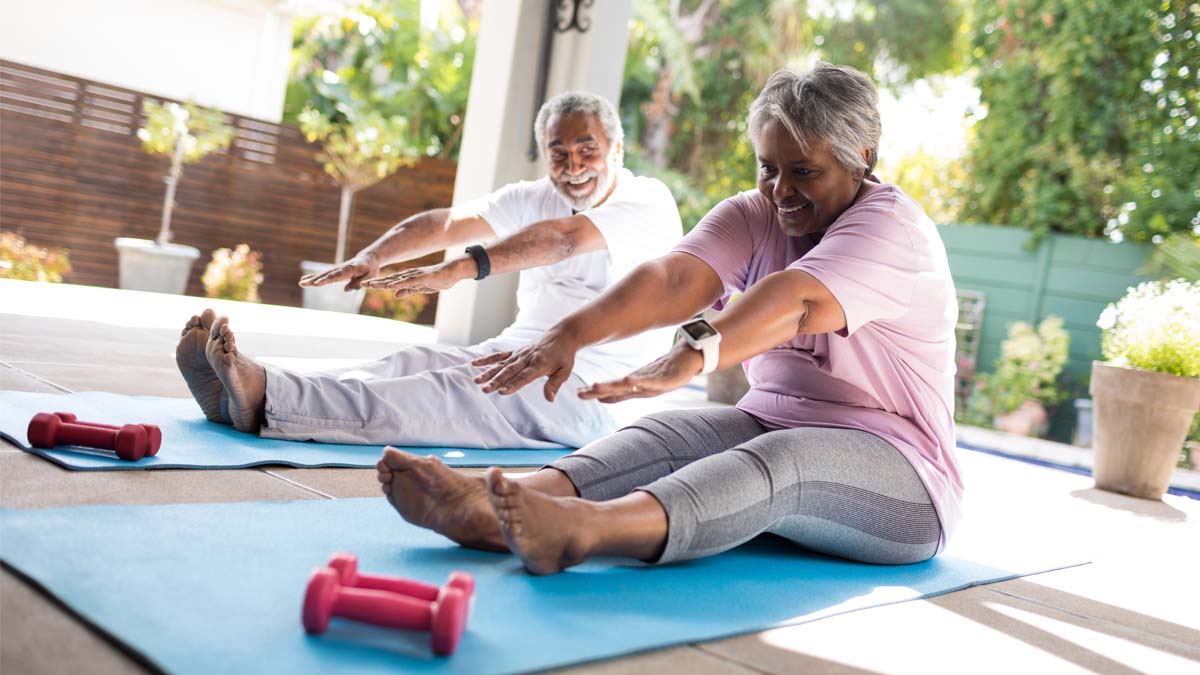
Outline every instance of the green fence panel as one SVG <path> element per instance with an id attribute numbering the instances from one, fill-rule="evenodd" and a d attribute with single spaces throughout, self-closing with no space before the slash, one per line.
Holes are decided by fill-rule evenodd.
<path id="1" fill-rule="evenodd" d="M 1082 384 L 1090 374 L 1091 361 L 1100 357 L 1100 333 L 1095 324 L 1105 306 L 1123 296 L 1127 288 L 1147 279 L 1137 274 L 1150 252 L 1150 246 L 1055 234 L 1045 238 L 1036 249 L 1025 248 L 1030 236 L 1027 231 L 1007 226 L 949 224 L 938 227 L 946 248 L 952 274 L 958 288 L 983 292 L 986 299 L 978 364 L 979 371 L 990 372 L 1010 323 L 1017 320 L 1035 323 L 1052 314 L 1064 318 L 1064 326 L 1071 336 L 1069 370 L 1074 381 Z"/>

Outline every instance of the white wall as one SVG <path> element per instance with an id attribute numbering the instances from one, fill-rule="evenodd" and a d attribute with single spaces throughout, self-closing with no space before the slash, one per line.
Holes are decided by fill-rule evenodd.
<path id="1" fill-rule="evenodd" d="M 166 97 L 193 101 L 232 112 L 274 122 L 281 118 L 291 50 L 292 18 L 286 9 L 289 4 L 273 0 L 0 0 L 0 58 Z"/>

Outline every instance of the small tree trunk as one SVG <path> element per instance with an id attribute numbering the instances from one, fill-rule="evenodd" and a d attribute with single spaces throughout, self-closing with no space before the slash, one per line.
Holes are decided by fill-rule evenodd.
<path id="1" fill-rule="evenodd" d="M 160 225 L 160 230 L 156 239 L 156 244 L 162 246 L 170 242 L 172 238 L 170 224 L 177 184 L 182 172 L 182 162 L 185 149 L 185 140 L 186 134 L 180 134 L 176 141 L 169 173 L 164 180 L 167 186 Z"/>
<path id="2" fill-rule="evenodd" d="M 345 260 L 346 252 L 349 217 L 355 191 L 348 186 L 342 186 L 341 199 L 339 211 L 339 218 L 337 244 L 335 260 L 335 264 L 340 264 Z"/>

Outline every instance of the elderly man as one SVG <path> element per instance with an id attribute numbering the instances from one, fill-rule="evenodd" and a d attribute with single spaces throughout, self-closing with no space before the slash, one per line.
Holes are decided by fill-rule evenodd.
<path id="1" fill-rule="evenodd" d="M 623 167 L 623 130 L 613 105 L 599 95 L 568 91 L 541 107 L 534 127 L 549 174 L 536 181 L 514 183 L 461 206 L 426 211 L 404 220 L 345 263 L 299 280 L 302 287 L 342 283 L 348 291 L 363 287 L 393 290 L 399 294 L 444 290 L 466 280 L 519 271 L 518 316 L 498 337 L 470 347 L 414 346 L 371 363 L 344 370 L 302 375 L 263 365 L 238 351 L 228 320 L 209 310 L 185 324 L 176 360 L 193 396 L 209 420 L 270 438 L 347 443 L 504 448 L 579 447 L 612 431 L 615 423 L 600 403 L 557 391 L 573 392 L 591 382 L 613 379 L 669 348 L 670 332 L 640 335 L 583 350 L 571 368 L 550 373 L 544 390 L 504 396 L 485 393 L 473 382 L 479 371 L 471 361 L 526 345 L 571 312 L 590 302 L 637 265 L 667 252 L 683 232 L 677 208 L 667 187 L 655 179 L 635 176 Z M 468 244 L 464 252 L 435 265 L 380 276 L 381 266 Z"/>

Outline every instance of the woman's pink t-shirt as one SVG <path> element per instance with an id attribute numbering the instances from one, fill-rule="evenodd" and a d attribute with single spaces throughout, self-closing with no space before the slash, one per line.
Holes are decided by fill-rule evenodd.
<path id="1" fill-rule="evenodd" d="M 704 260 L 721 278 L 725 291 L 719 307 L 735 292 L 743 292 L 768 274 L 789 268 L 811 274 L 829 290 L 843 308 L 848 326 L 837 333 L 800 335 L 744 363 L 752 389 L 736 405 L 770 428 L 831 427 L 864 430 L 889 441 L 905 456 L 921 478 L 940 517 L 943 548 L 961 517 L 962 483 L 954 452 L 953 387 L 957 301 L 944 247 L 935 225 L 912 199 L 895 185 L 868 183 L 872 186 L 820 236 L 789 237 L 779 228 L 776 210 L 768 199 L 753 189 L 728 198 L 711 210 L 674 249 Z"/>

